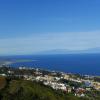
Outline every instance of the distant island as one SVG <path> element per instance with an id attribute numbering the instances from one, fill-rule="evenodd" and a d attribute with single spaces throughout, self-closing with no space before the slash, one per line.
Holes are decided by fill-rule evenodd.
<path id="1" fill-rule="evenodd" d="M 84 53 L 89 54 L 93 54 L 97 53 L 95 54 L 100 53 L 100 48 L 89 48 L 91 49 L 83 50 L 74 50 L 62 49 L 58 49 L 48 50 L 40 52 L 38 53 L 41 54 L 84 54 Z"/>

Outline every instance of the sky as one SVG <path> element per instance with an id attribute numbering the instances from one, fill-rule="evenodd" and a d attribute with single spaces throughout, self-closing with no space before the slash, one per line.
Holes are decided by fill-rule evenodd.
<path id="1" fill-rule="evenodd" d="M 100 0 L 0 0 L 0 55 L 11 55 L 30 54 L 34 54 L 43 51 L 51 50 L 56 49 L 77 50 L 85 50 L 93 48 L 100 48 Z"/>

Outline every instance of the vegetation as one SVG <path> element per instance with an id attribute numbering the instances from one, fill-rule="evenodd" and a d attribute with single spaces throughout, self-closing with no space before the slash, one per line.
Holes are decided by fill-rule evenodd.
<path id="1" fill-rule="evenodd" d="M 43 84 L 35 82 L 28 81 L 16 79 L 17 80 L 7 79 L 9 78 L 0 77 L 0 100 L 80 100 L 79 98 L 74 96 L 71 94 L 66 94 L 60 91 L 53 90 L 52 88 L 45 86 Z"/>
<path id="2" fill-rule="evenodd" d="M 51 88 L 40 83 L 29 81 L 24 80 L 16 78 L 17 79 L 12 78 L 14 79 L 10 78 L 0 77 L 0 100 L 93 100 L 95 99 L 91 99 L 81 98 L 77 97 L 72 94 L 68 94 L 63 92 L 59 90 L 59 91 L 54 90 Z M 94 100 L 99 100 L 99 97 L 98 97 Z M 88 94 L 91 95 L 91 93 Z"/>
<path id="3" fill-rule="evenodd" d="M 94 77 L 94 81 L 100 82 L 100 77 Z"/>
<path id="4" fill-rule="evenodd" d="M 6 86 L 6 79 L 4 77 L 0 77 L 0 90 Z"/>
<path id="5" fill-rule="evenodd" d="M 60 82 L 69 84 L 71 87 L 76 87 L 74 88 L 83 87 L 83 84 L 81 83 L 70 81 L 65 79 L 61 79 Z"/>

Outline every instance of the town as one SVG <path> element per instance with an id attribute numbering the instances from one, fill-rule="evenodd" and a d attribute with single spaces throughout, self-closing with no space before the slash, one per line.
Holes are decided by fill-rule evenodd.
<path id="1" fill-rule="evenodd" d="M 96 91 L 96 92 L 100 93 L 100 76 L 96 76 L 84 75 L 68 73 L 53 71 L 46 70 L 37 68 L 33 68 L 25 67 L 24 66 L 16 68 L 7 66 L 8 65 L 1 65 L 0 70 L 0 76 L 15 78 L 19 78 L 20 79 L 32 81 L 41 82 L 43 85 L 48 86 L 55 90 L 60 90 L 66 93 L 71 93 L 76 96 L 81 97 L 88 97 L 91 93 L 92 92 Z"/>

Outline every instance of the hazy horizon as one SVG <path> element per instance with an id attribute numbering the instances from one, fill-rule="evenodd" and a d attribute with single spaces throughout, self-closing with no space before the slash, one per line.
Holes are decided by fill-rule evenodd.
<path id="1" fill-rule="evenodd" d="M 100 8 L 100 1 L 98 0 L 69 0 L 28 0 L 2 0 L 4 1 L 0 1 L 0 48 L 0 55 L 16 55 L 31 54 L 35 54 L 39 52 L 47 51 L 52 50 L 67 50 L 75 52 L 78 51 L 82 51 L 89 50 L 93 48 L 95 48 L 99 49 L 100 47 L 100 12 L 99 14 Z M 99 52 L 99 50 L 97 51 L 93 50 L 96 52 Z"/>

